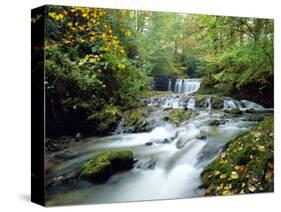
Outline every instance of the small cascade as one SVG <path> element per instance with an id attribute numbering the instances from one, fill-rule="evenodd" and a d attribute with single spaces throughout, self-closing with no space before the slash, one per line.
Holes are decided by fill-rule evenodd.
<path id="1" fill-rule="evenodd" d="M 196 101 L 195 97 L 191 97 L 188 102 L 187 107 L 188 108 L 194 110 L 195 110 L 196 106 Z"/>
<path id="2" fill-rule="evenodd" d="M 169 77 L 168 86 L 168 91 L 172 91 L 172 81 Z"/>
<path id="3" fill-rule="evenodd" d="M 174 92 L 179 93 L 192 93 L 197 91 L 200 87 L 200 83 L 201 83 L 200 79 L 177 79 L 175 83 L 175 87 Z M 170 84 L 170 81 L 169 82 Z"/>
<path id="4" fill-rule="evenodd" d="M 242 101 L 235 100 L 229 97 L 226 97 L 228 98 L 224 100 L 224 110 L 236 109 L 237 108 L 241 110 L 267 110 L 263 106 L 251 101 L 245 100 L 240 100 Z"/>
<path id="5" fill-rule="evenodd" d="M 223 109 L 225 110 L 238 108 L 238 106 L 237 101 L 236 101 L 232 99 L 227 99 L 229 100 L 224 100 L 224 108 Z"/>
<path id="6" fill-rule="evenodd" d="M 257 104 L 257 103 L 246 100 L 241 100 L 240 109 L 245 109 L 260 110 L 265 110 L 265 108 L 261 105 Z"/>
<path id="7" fill-rule="evenodd" d="M 212 108 L 211 102 L 211 98 L 209 95 L 206 99 L 206 103 L 207 109 L 211 110 Z"/>

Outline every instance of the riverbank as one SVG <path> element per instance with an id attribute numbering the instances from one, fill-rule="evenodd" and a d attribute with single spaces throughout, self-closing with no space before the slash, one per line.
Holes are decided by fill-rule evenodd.
<path id="1" fill-rule="evenodd" d="M 273 192 L 274 188 L 273 186 L 274 178 L 274 158 L 273 160 L 274 152 L 273 138 L 274 133 L 273 122 L 273 117 L 267 117 L 251 130 L 238 136 L 227 144 L 222 152 L 213 162 L 208 165 L 202 173 L 203 186 L 206 187 L 205 196 L 220 195 L 226 195 L 252 193 Z"/>

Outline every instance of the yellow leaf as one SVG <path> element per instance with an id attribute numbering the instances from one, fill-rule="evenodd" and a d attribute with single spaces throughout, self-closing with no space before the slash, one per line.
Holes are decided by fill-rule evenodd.
<path id="1" fill-rule="evenodd" d="M 219 191 L 223 189 L 224 185 L 222 182 L 218 187 L 217 185 L 217 191 Z"/>
<path id="2" fill-rule="evenodd" d="M 237 172 L 233 171 L 231 173 L 231 179 L 238 179 L 238 175 Z"/>
<path id="3" fill-rule="evenodd" d="M 125 65 L 121 63 L 119 65 L 118 63 L 118 68 L 121 69 L 125 69 Z"/>
<path id="4" fill-rule="evenodd" d="M 222 195 L 227 196 L 227 195 L 231 195 L 231 192 L 228 190 L 224 190 L 222 193 Z"/>
<path id="5" fill-rule="evenodd" d="M 254 192 L 256 189 L 257 188 L 249 184 L 248 186 L 248 190 L 252 192 Z"/>
<path id="6" fill-rule="evenodd" d="M 220 174 L 220 171 L 215 171 L 214 174 L 216 176 Z"/>
<path id="7" fill-rule="evenodd" d="M 221 174 L 220 177 L 220 179 L 224 179 L 227 178 L 227 174 Z"/>

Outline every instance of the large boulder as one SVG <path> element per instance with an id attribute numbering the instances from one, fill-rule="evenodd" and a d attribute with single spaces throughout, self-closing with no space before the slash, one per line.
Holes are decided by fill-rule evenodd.
<path id="1" fill-rule="evenodd" d="M 81 130 L 83 134 L 88 136 L 93 135 L 105 135 L 115 130 L 121 118 L 121 114 L 120 109 L 121 108 L 114 106 L 109 105 L 104 107 L 101 111 L 97 111 L 88 116 L 87 120 L 84 123 Z"/>
<path id="2" fill-rule="evenodd" d="M 96 183 L 100 182 L 104 182 L 110 178 L 110 176 L 111 176 L 117 172 L 131 169 L 133 166 L 134 160 L 134 156 L 132 152 L 130 151 L 107 151 L 94 156 L 93 158 L 86 162 L 81 165 L 80 168 L 78 176 L 81 178 L 89 180 Z"/>
<path id="3" fill-rule="evenodd" d="M 216 96 L 212 96 L 211 99 L 212 110 L 213 109 L 223 109 L 224 105 L 224 100 L 221 98 Z"/>
<path id="4" fill-rule="evenodd" d="M 153 108 L 149 107 L 143 107 L 141 108 L 140 108 L 129 110 L 124 113 L 123 118 L 121 122 L 121 125 L 118 130 L 117 128 L 117 133 L 120 132 L 132 133 L 145 132 L 151 131 L 155 126 L 154 120 L 152 119 L 150 115 L 154 110 Z"/>

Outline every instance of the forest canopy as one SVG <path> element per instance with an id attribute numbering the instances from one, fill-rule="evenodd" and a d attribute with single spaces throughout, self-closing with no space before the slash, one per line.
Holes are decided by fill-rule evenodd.
<path id="1" fill-rule="evenodd" d="M 175 79 L 180 78 L 203 78 L 199 92 L 205 94 L 229 95 L 240 99 L 245 98 L 256 101 L 266 106 L 273 106 L 273 73 L 274 67 L 273 60 L 273 20 L 264 19 L 170 13 L 130 10 L 119 10 L 77 7 L 53 6 L 48 6 L 45 11 L 46 37 L 45 41 L 46 59 L 45 63 L 47 95 L 47 116 L 49 120 L 48 132 L 50 136 L 59 136 L 61 132 L 72 134 L 78 130 L 87 132 L 86 122 L 94 123 L 96 132 L 105 133 L 114 126 L 114 120 L 119 120 L 121 112 L 127 109 L 139 106 L 137 100 L 142 93 L 151 90 L 152 80 L 159 78 Z M 35 18 L 32 23 L 36 24 Z"/>

